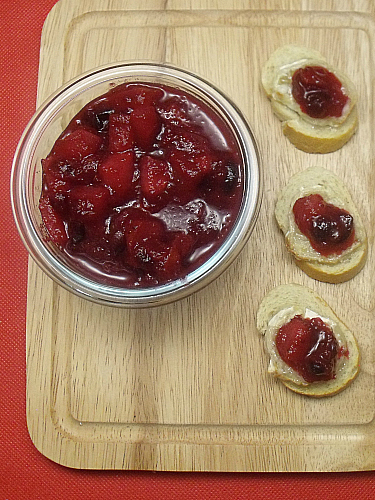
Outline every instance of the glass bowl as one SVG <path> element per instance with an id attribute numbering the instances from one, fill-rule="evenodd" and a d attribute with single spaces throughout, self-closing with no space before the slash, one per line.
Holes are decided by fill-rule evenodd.
<path id="1" fill-rule="evenodd" d="M 261 187 L 258 149 L 250 128 L 241 112 L 221 91 L 205 80 L 187 71 L 169 65 L 141 63 L 122 63 L 107 65 L 88 72 L 69 82 L 58 90 L 43 103 L 29 122 L 20 140 L 14 157 L 11 180 L 11 196 L 13 213 L 19 233 L 30 255 L 44 272 L 59 284 L 79 296 L 101 304 L 126 307 L 146 307 L 164 304 L 183 298 L 207 285 L 224 271 L 240 252 L 252 232 L 260 205 Z M 184 277 L 157 286 L 129 288 L 109 285 L 87 276 L 58 248 L 46 237 L 38 205 L 42 186 L 42 169 L 41 160 L 47 156 L 59 136 L 71 120 L 87 103 L 104 94 L 110 89 L 124 82 L 148 82 L 176 88 L 193 96 L 207 105 L 226 123 L 238 144 L 242 166 L 242 199 L 237 217 L 231 230 L 216 251 L 202 264 Z"/>

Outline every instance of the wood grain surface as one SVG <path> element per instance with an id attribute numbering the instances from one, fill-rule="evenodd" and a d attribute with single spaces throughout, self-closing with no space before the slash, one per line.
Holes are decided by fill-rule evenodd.
<path id="1" fill-rule="evenodd" d="M 27 326 L 27 416 L 30 435 L 38 450 L 54 461 L 74 468 L 236 471 L 327 471 L 372 469 L 375 465 L 374 302 L 374 125 L 374 7 L 370 1 L 228 1 L 60 0 L 46 20 L 42 37 L 38 93 L 39 104 L 66 81 L 87 70 L 112 61 L 145 60 L 167 62 L 188 69 L 213 82 L 236 102 L 248 119 L 260 147 L 264 185 L 260 215 L 250 241 L 231 267 L 207 288 L 180 302 L 147 310 L 124 310 L 96 305 L 76 297 L 55 284 L 30 260 L 29 271 Z M 354 383 L 340 395 L 322 400 L 313 400 L 292 393 L 267 374 L 268 360 L 254 322 L 258 304 L 267 291 L 280 283 L 303 283 L 318 292 L 357 335 L 362 355 L 361 373 Z M 362 215 L 369 236 L 370 252 L 366 268 L 350 282 L 333 286 L 311 280 L 298 269 L 285 248 L 282 235 L 277 228 L 273 213 L 277 193 L 293 173 L 316 164 L 333 170 L 347 183 Z M 286 43 L 303 44 L 323 52 L 332 65 L 347 73 L 358 88 L 360 127 L 353 139 L 339 151 L 328 155 L 310 155 L 295 149 L 282 134 L 280 123 L 273 115 L 260 83 L 260 69 L 274 49 Z"/>

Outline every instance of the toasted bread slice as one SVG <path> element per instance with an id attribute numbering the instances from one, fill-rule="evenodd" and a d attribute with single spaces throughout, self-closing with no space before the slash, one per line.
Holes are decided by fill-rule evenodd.
<path id="1" fill-rule="evenodd" d="M 282 383 L 292 391 L 309 396 L 318 397 L 331 396 L 343 390 L 357 375 L 359 371 L 360 355 L 356 339 L 351 331 L 337 316 L 324 300 L 312 290 L 301 285 L 293 284 L 285 284 L 272 289 L 264 298 L 259 307 L 257 315 L 257 329 L 264 337 L 266 350 L 270 357 L 269 373 L 280 379 Z M 336 359 L 335 378 L 331 380 L 308 383 L 294 370 L 281 359 L 276 346 L 276 336 L 280 328 L 296 315 L 300 315 L 306 318 L 320 317 L 332 330 L 337 341 L 340 354 Z"/>
<path id="2" fill-rule="evenodd" d="M 282 121 L 283 132 L 297 148 L 309 153 L 327 153 L 335 151 L 343 146 L 350 139 L 357 129 L 358 123 L 358 116 L 356 107 L 357 93 L 354 85 L 347 76 L 330 66 L 325 58 L 317 51 L 309 48 L 292 45 L 286 45 L 276 50 L 269 58 L 262 71 L 262 84 L 267 95 L 271 101 L 272 108 L 277 117 Z M 306 66 L 321 66 L 334 74 L 341 81 L 343 93 L 349 98 L 340 117 L 314 118 L 303 112 L 301 108 L 292 95 L 292 77 L 295 71 Z"/>
<path id="3" fill-rule="evenodd" d="M 368 246 L 366 231 L 357 209 L 344 183 L 332 172 L 321 167 L 311 167 L 294 175 L 279 194 L 275 209 L 275 216 L 278 224 L 285 236 L 286 246 L 295 258 L 298 266 L 309 276 L 320 281 L 335 283 L 343 282 L 353 278 L 362 269 L 366 262 Z M 316 193 L 321 195 L 326 202 L 346 210 L 352 215 L 354 223 L 355 239 L 352 245 L 340 254 L 334 254 L 327 256 L 323 256 L 312 247 L 308 238 L 300 231 L 295 222 L 292 210 L 297 199 Z"/>

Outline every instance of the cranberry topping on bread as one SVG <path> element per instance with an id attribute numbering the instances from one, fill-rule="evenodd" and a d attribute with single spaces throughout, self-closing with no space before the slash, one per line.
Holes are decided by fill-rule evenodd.
<path id="1" fill-rule="evenodd" d="M 358 121 L 356 105 L 357 99 L 357 93 L 353 84 L 348 77 L 332 67 L 318 51 L 309 48 L 292 45 L 287 45 L 277 49 L 270 57 L 262 69 L 262 83 L 265 91 L 270 100 L 273 111 L 282 122 L 283 132 L 297 148 L 309 153 L 327 153 L 335 151 L 340 148 L 350 139 L 357 129 Z"/>
<path id="2" fill-rule="evenodd" d="M 309 276 L 320 281 L 335 283 L 347 281 L 355 276 L 362 269 L 366 262 L 368 245 L 366 231 L 358 211 L 343 181 L 331 171 L 320 167 L 310 167 L 292 176 L 286 185 L 279 194 L 275 209 L 275 216 L 278 224 L 284 235 L 287 248 L 295 257 L 297 265 Z"/>
<path id="3" fill-rule="evenodd" d="M 257 315 L 257 329 L 264 337 L 266 350 L 270 358 L 268 371 L 292 391 L 309 396 L 320 397 L 333 395 L 343 390 L 358 375 L 360 355 L 355 337 L 349 329 L 338 317 L 322 298 L 309 288 L 296 284 L 285 284 L 272 289 L 264 298 L 259 307 Z"/>

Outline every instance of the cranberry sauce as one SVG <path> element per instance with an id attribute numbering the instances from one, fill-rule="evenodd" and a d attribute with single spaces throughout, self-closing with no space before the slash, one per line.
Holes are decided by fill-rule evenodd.
<path id="1" fill-rule="evenodd" d="M 86 105 L 71 121 L 55 143 L 49 155 L 43 161 L 43 187 L 39 205 L 45 228 L 50 239 L 83 269 L 84 274 L 109 284 L 128 287 L 159 285 L 187 275 L 215 252 L 232 227 L 239 211 L 242 195 L 242 175 L 241 156 L 232 133 L 219 116 L 203 103 L 192 96 L 170 87 L 145 83 L 119 85 Z"/>
<path id="2" fill-rule="evenodd" d="M 331 72 L 329 72 L 326 68 L 318 66 L 306 66 L 295 71 L 292 77 L 292 94 L 297 103 L 300 105 L 302 111 L 313 118 L 317 118 L 338 117 L 342 116 L 343 109 L 349 98 L 342 92 L 342 85 L 338 78 Z"/>
<path id="3" fill-rule="evenodd" d="M 313 194 L 302 198 L 296 201 L 293 207 L 293 212 L 296 223 L 299 229 L 309 240 L 313 248 L 323 256 L 338 255 L 351 246 L 354 242 L 355 234 L 353 218 L 348 212 L 333 205 L 325 202 L 321 195 L 317 194 Z"/>
<path id="4" fill-rule="evenodd" d="M 336 360 L 338 356 L 338 344 L 331 328 L 318 317 L 310 319 L 304 318 L 300 315 L 296 315 L 287 323 L 280 328 L 276 337 L 276 346 L 280 356 L 283 361 L 300 375 L 306 382 L 310 383 L 320 381 L 327 381 L 335 378 L 335 370 Z"/>

